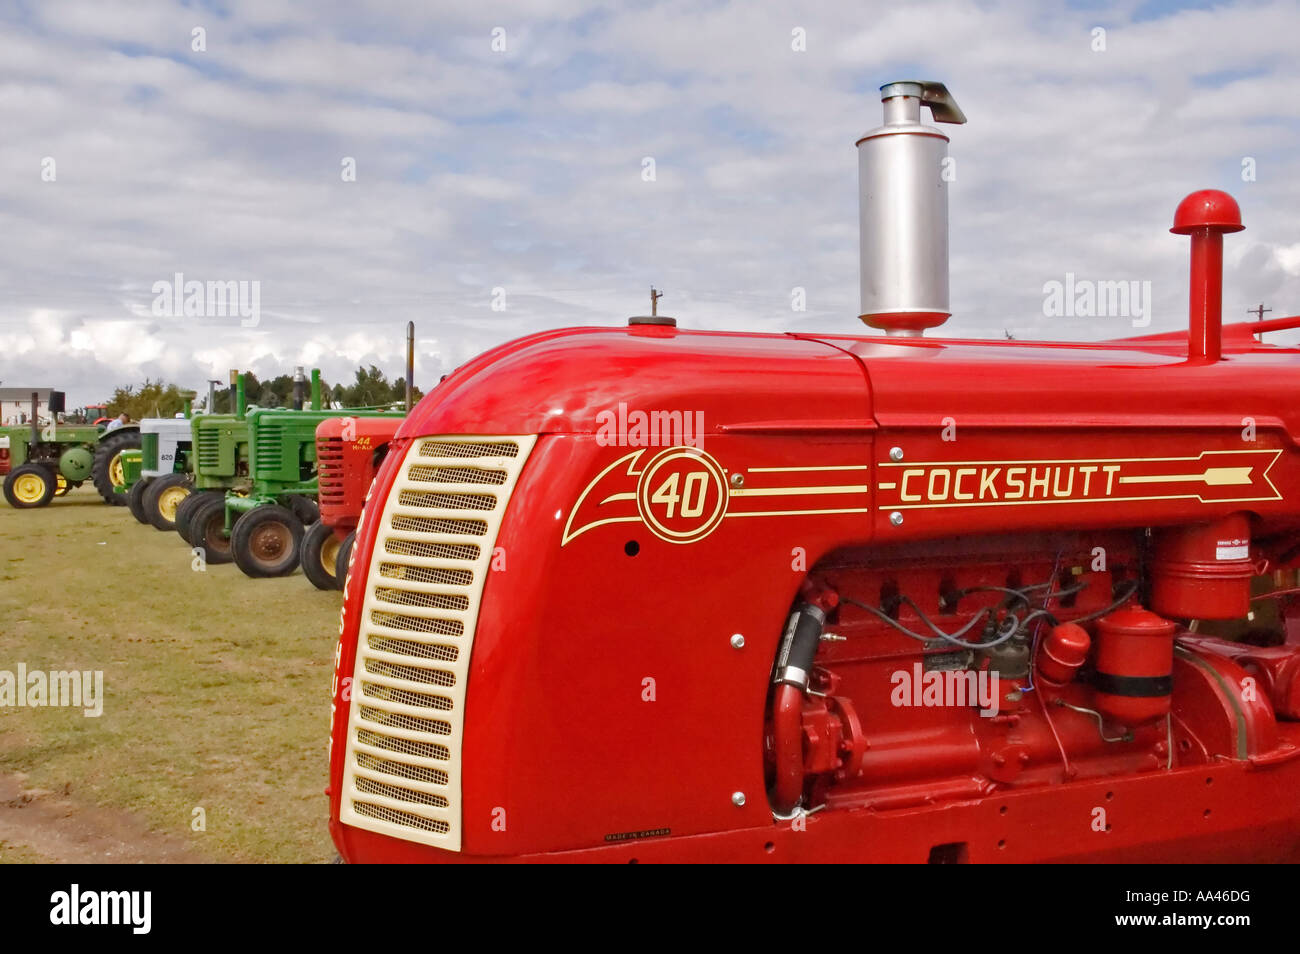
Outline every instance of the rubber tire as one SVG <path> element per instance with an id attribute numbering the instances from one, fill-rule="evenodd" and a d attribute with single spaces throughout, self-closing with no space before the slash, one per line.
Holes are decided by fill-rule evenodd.
<path id="1" fill-rule="evenodd" d="M 355 540 L 355 531 L 349 533 L 340 546 L 337 557 L 335 574 L 337 586 L 341 590 L 345 588 L 349 563 Z"/>
<path id="2" fill-rule="evenodd" d="M 162 495 L 172 488 L 184 488 L 187 498 L 189 495 L 190 477 L 186 474 L 173 473 L 154 480 L 144 499 L 143 511 L 149 524 L 161 531 L 172 531 L 176 529 L 175 520 L 170 520 L 162 513 L 160 506 Z"/>
<path id="3" fill-rule="evenodd" d="M 300 561 L 304 574 L 317 589 L 338 591 L 339 585 L 335 575 L 337 564 L 337 547 L 333 547 L 334 552 L 330 552 L 331 542 L 336 540 L 333 528 L 318 521 L 307 527 L 302 541 Z"/>
<path id="4" fill-rule="evenodd" d="M 127 496 L 127 506 L 133 516 L 140 524 L 147 524 L 148 522 L 143 506 L 145 494 L 152 482 L 152 478 L 141 478 L 132 487 Z"/>
<path id="5" fill-rule="evenodd" d="M 194 491 L 182 501 L 177 510 L 175 525 L 176 531 L 187 544 L 192 545 L 189 534 L 189 521 L 197 505 L 205 499 L 216 495 L 218 491 L 208 490 Z"/>
<path id="6" fill-rule="evenodd" d="M 290 495 L 285 501 L 288 507 L 299 519 L 305 527 L 318 522 L 320 518 L 319 507 L 315 500 L 304 495 Z"/>
<path id="7" fill-rule="evenodd" d="M 247 576 L 254 578 L 264 578 L 286 576 L 299 566 L 305 529 L 302 522 L 290 508 L 277 505 L 263 505 L 247 511 L 236 521 L 231 533 L 231 548 L 234 561 Z M 272 526 L 280 526 L 289 532 L 289 547 L 279 559 L 273 562 L 268 562 L 260 558 L 255 551 L 256 534 Z"/>
<path id="8" fill-rule="evenodd" d="M 47 506 L 54 497 L 57 486 L 56 478 L 48 469 L 37 464 L 24 464 L 14 469 L 4 478 L 3 493 L 10 506 L 16 509 L 32 509 Z M 14 482 L 23 475 L 39 476 L 43 480 L 44 491 L 38 500 L 25 502 L 18 499 L 13 489 Z"/>
<path id="9" fill-rule="evenodd" d="M 122 450 L 141 448 L 141 436 L 138 430 L 110 432 L 101 437 L 95 448 L 92 469 L 92 477 L 95 488 L 107 504 L 118 506 L 127 504 L 127 493 L 117 493 L 108 471 L 113 460 Z"/>
<path id="10" fill-rule="evenodd" d="M 233 561 L 232 550 L 232 540 L 224 536 L 225 502 L 225 494 L 211 493 L 202 495 L 207 498 L 200 501 L 190 513 L 188 522 L 189 536 L 187 540 L 193 547 L 203 548 L 205 562 L 210 565 L 228 564 Z"/>

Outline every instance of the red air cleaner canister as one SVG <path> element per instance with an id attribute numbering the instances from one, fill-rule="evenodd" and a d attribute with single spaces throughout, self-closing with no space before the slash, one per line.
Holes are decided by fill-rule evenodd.
<path id="1" fill-rule="evenodd" d="M 1152 569 L 1152 610 L 1173 617 L 1193 619 L 1235 619 L 1245 616 L 1249 610 L 1250 584 L 1254 571 L 1250 558 L 1250 524 L 1245 514 L 1235 514 L 1216 522 L 1197 526 L 1161 529 L 1155 532 L 1155 551 Z"/>
<path id="2" fill-rule="evenodd" d="M 1134 725 L 1164 717 L 1169 711 L 1171 689 L 1175 624 L 1143 608 L 1130 606 L 1099 619 L 1097 626 L 1097 651 L 1093 680 L 1095 705 L 1098 710 L 1125 725 Z"/>

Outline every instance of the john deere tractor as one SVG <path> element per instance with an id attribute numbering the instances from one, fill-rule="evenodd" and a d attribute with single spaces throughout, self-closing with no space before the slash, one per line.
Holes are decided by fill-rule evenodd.
<path id="1" fill-rule="evenodd" d="M 227 496 L 244 497 L 252 490 L 249 410 L 246 400 L 244 375 L 236 375 L 234 413 L 196 415 L 192 420 L 192 450 L 189 458 L 191 478 L 190 492 L 179 504 L 174 518 L 175 529 L 189 545 L 203 548 L 207 563 L 218 564 L 229 563 L 232 559 L 230 537 L 225 524 L 225 501 Z M 309 499 L 295 499 L 291 502 L 307 517 L 311 517 L 315 506 Z M 313 391 L 313 408 L 319 408 L 318 385 Z M 313 381 L 319 381 L 319 372 L 313 372 Z M 214 513 L 220 517 L 216 520 L 211 519 Z M 201 515 L 201 522 L 193 519 Z"/>
<path id="2" fill-rule="evenodd" d="M 230 562 L 229 543 L 225 536 L 208 540 L 195 537 L 191 530 L 191 518 L 201 507 L 215 502 L 223 507 L 226 493 L 246 493 L 250 487 L 248 438 L 249 430 L 243 375 L 237 375 L 234 413 L 208 413 L 194 416 L 191 421 L 191 451 L 189 457 L 190 486 L 188 495 L 179 501 L 173 519 L 175 529 L 188 544 L 204 547 L 207 562 L 217 564 Z"/>
<path id="3" fill-rule="evenodd" d="M 31 424 L 0 428 L 0 442 L 7 441 L 10 472 L 4 478 L 3 493 L 10 505 L 16 508 L 44 507 L 53 499 L 90 480 L 106 503 L 125 505 L 128 483 L 125 453 L 140 448 L 140 434 L 137 425 L 124 425 L 111 431 L 92 425 L 62 425 L 38 422 L 36 393 L 33 392 Z M 51 391 L 47 406 L 52 419 L 63 410 L 63 392 Z"/>

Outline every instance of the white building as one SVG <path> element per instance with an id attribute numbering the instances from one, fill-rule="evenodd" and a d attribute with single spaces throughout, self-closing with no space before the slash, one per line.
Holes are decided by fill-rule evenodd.
<path id="1" fill-rule="evenodd" d="M 48 405 L 52 388 L 0 387 L 0 425 L 16 425 L 30 422 L 32 410 L 32 394 L 37 394 L 37 416 L 39 421 L 47 421 L 49 417 Z"/>

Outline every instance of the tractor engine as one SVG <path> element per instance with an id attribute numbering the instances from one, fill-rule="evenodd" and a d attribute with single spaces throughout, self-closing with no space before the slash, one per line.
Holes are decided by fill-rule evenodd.
<path id="1" fill-rule="evenodd" d="M 1243 228 L 1235 200 L 1213 189 L 1191 194 L 1175 210 L 1173 232 L 1191 238 L 1190 312 L 1187 331 L 1089 343 L 960 340 L 932 332 L 948 318 L 946 135 L 920 117 L 957 125 L 966 119 L 942 84 L 905 81 L 883 86 L 884 124 L 859 139 L 863 334 L 757 334 L 685 330 L 655 309 L 621 327 L 555 329 L 508 342 L 459 367 L 401 423 L 367 497 L 348 565 L 334 682 L 329 791 L 332 838 L 345 861 L 1131 862 L 1300 860 L 1300 349 L 1259 342 L 1257 333 L 1300 328 L 1300 317 L 1221 325 L 1222 236 Z"/>
<path id="2" fill-rule="evenodd" d="M 1196 636 L 1189 627 L 1248 617 L 1252 579 L 1271 559 L 1252 546 L 1248 519 L 1238 514 L 1210 524 L 1147 535 L 1143 530 L 1059 535 L 1035 539 L 996 536 L 947 545 L 830 554 L 804 581 L 779 647 L 766 719 L 765 750 L 768 789 L 776 816 L 835 809 L 920 807 L 945 799 L 980 798 L 1004 790 L 1154 773 L 1276 754 L 1280 740 L 1276 720 L 1300 721 L 1300 645 L 1253 646 Z"/>

